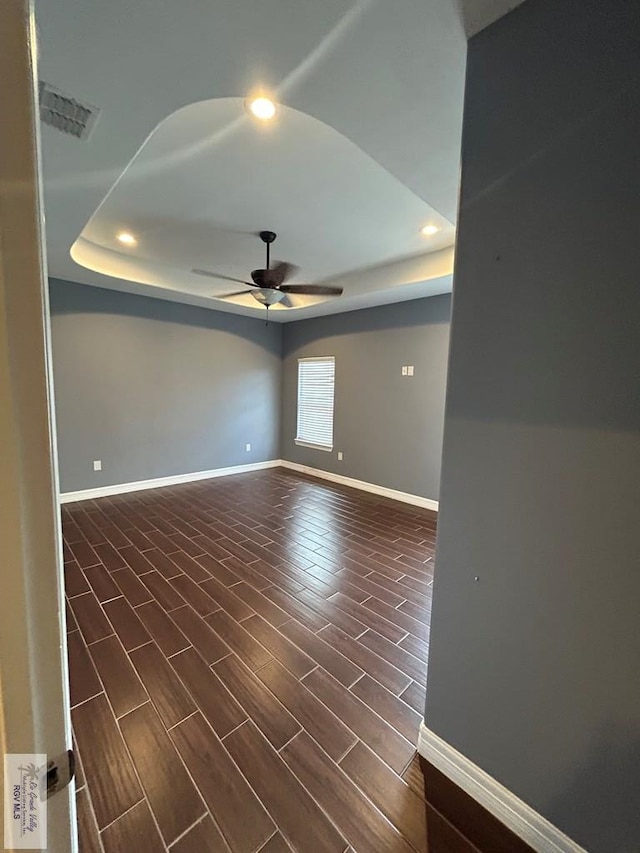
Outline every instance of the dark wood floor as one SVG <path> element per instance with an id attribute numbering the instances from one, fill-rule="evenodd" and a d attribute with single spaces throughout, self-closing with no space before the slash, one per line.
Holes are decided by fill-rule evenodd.
<path id="1" fill-rule="evenodd" d="M 67 505 L 63 517 L 73 727 L 80 763 L 77 800 L 82 853 L 150 852 L 323 853 L 420 853 L 427 850 L 423 780 L 414 749 L 423 710 L 436 521 L 435 513 L 275 469 L 267 471 Z"/>

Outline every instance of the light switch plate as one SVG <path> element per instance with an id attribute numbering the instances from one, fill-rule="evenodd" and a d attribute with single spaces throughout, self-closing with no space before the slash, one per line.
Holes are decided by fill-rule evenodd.
<path id="1" fill-rule="evenodd" d="M 251 443 L 246 443 L 245 448 L 246 452 L 250 452 L 251 450 Z"/>
<path id="2" fill-rule="evenodd" d="M 409 376 L 413 376 L 414 374 L 414 367 L 413 365 L 409 365 L 407 369 L 407 375 Z"/>
<path id="3" fill-rule="evenodd" d="M 408 375 L 408 367 L 406 366 L 402 366 L 402 375 L 404 376 Z"/>
<path id="4" fill-rule="evenodd" d="M 102 469 L 102 464 L 101 460 L 94 460 L 93 463 L 93 468 L 94 472 L 101 471 Z"/>
<path id="5" fill-rule="evenodd" d="M 337 454 L 338 461 L 343 461 L 343 453 L 342 451 L 338 451 Z"/>

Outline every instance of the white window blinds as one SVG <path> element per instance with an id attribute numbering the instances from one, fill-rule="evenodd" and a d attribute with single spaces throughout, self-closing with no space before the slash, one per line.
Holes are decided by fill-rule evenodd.
<path id="1" fill-rule="evenodd" d="M 320 449 L 331 450 L 333 445 L 335 358 L 332 356 L 298 359 L 298 382 L 297 427 L 296 443 L 313 446 Z"/>

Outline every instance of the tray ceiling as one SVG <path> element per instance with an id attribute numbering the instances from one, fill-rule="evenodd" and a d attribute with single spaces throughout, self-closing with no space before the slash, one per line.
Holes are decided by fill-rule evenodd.
<path id="1" fill-rule="evenodd" d="M 301 307 L 274 311 L 274 319 L 286 321 L 450 290 L 456 205 L 466 41 L 460 10 L 452 0 L 373 0 L 305 2 L 298 0 L 184 0 L 178 6 L 169 0 L 119 0 L 89 4 L 74 0 L 35 3 L 40 42 L 39 76 L 62 91 L 102 111 L 87 143 L 42 126 L 43 168 L 49 274 L 59 278 L 247 314 L 265 312 L 248 296 L 229 303 L 216 297 L 233 288 L 188 272 L 196 266 L 243 278 L 263 261 L 263 248 L 254 233 L 263 228 L 280 232 L 272 256 L 298 264 L 300 281 L 340 280 L 345 296 L 331 300 L 298 300 Z M 245 97 L 257 88 L 265 89 L 279 105 L 273 125 L 257 127 L 244 110 Z M 113 243 L 115 229 L 132 229 L 140 239 L 134 251 Z M 419 226 L 434 220 L 442 230 L 427 240 L 418 234 Z"/>

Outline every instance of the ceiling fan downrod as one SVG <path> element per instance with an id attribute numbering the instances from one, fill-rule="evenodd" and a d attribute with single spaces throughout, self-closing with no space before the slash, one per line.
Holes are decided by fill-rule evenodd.
<path id="1" fill-rule="evenodd" d="M 270 267 L 270 246 L 275 240 L 277 236 L 275 232 L 269 231 L 260 231 L 259 234 L 261 240 L 265 243 L 266 247 L 266 269 L 268 270 Z"/>

